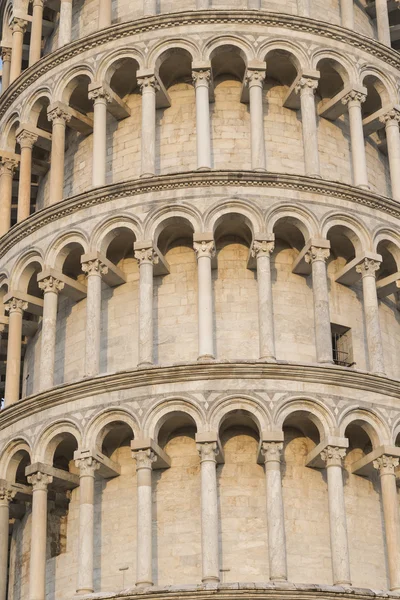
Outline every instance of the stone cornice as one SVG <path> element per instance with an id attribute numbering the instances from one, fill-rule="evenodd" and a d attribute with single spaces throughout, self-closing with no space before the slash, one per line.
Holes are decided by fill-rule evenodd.
<path id="1" fill-rule="evenodd" d="M 399 598 L 399 593 L 393 592 L 381 591 L 361 588 L 311 584 L 297 584 L 277 582 L 262 583 L 195 584 L 191 585 L 161 587 L 155 586 L 144 588 L 135 588 L 118 593 L 95 593 L 88 596 L 78 596 L 83 600 L 154 600 L 170 600 L 174 599 L 191 600 L 211 600 L 211 598 L 225 600 L 314 600 L 320 598 L 327 600 L 351 599 L 366 600 L 385 598 Z"/>
<path id="2" fill-rule="evenodd" d="M 81 210 L 122 198 L 144 194 L 189 188 L 216 187 L 253 187 L 277 189 L 286 189 L 332 197 L 352 202 L 370 208 L 379 210 L 396 218 L 400 218 L 400 203 L 389 198 L 375 194 L 347 184 L 292 174 L 268 173 L 259 173 L 252 171 L 210 171 L 204 172 L 190 171 L 141 179 L 136 179 L 93 189 L 68 198 L 57 204 L 52 205 L 33 214 L 28 218 L 15 226 L 5 235 L 0 240 L 0 258 L 4 256 L 13 246 L 42 227 Z"/>
<path id="3" fill-rule="evenodd" d="M 134 369 L 96 377 L 58 386 L 48 391 L 27 397 L 0 411 L 0 431 L 23 418 L 64 403 L 102 394 L 109 394 L 118 390 L 131 389 L 149 386 L 149 391 L 156 385 L 175 384 L 179 382 L 246 379 L 298 381 L 303 384 L 320 384 L 338 387 L 342 390 L 348 388 L 377 393 L 400 399 L 400 381 L 336 366 L 322 366 L 315 364 L 293 363 L 265 363 L 248 361 L 216 362 L 210 363 L 191 363 L 168 366 L 160 366 L 143 369 Z"/>
<path id="4" fill-rule="evenodd" d="M 114 25 L 75 41 L 47 55 L 26 70 L 12 83 L 1 97 L 0 102 L 0 119 L 7 109 L 19 96 L 25 89 L 36 82 L 38 78 L 81 53 L 111 41 L 150 31 L 167 29 L 173 27 L 218 24 L 231 24 L 260 25 L 267 27 L 287 28 L 291 30 L 305 32 L 348 44 L 360 50 L 365 51 L 394 67 L 400 69 L 400 53 L 373 39 L 337 25 L 305 17 L 264 11 L 248 10 L 218 10 L 213 9 L 200 11 L 187 11 L 154 16 Z"/>

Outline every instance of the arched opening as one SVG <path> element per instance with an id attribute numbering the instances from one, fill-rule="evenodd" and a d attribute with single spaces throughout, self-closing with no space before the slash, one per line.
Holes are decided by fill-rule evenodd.
<path id="1" fill-rule="evenodd" d="M 50 163 L 51 141 L 50 136 L 52 128 L 47 116 L 47 110 L 49 106 L 49 98 L 45 95 L 36 100 L 31 109 L 29 117 L 29 122 L 34 127 L 38 134 L 38 138 L 33 146 L 32 155 L 31 197 L 31 212 L 41 209 L 48 204 L 48 191 L 46 188 Z"/>
<path id="2" fill-rule="evenodd" d="M 318 584 L 330 584 L 332 580 L 330 543 L 329 516 L 326 471 L 307 467 L 307 457 L 319 442 L 322 428 L 318 418 L 306 410 L 300 409 L 289 414 L 283 422 L 284 442 L 282 472 L 282 479 L 287 548 L 288 579 L 293 582 L 312 581 Z M 308 549 L 306 558 L 303 553 L 304 543 Z"/>
<path id="3" fill-rule="evenodd" d="M 223 450 L 224 462 L 217 465 L 217 476 L 219 496 L 220 554 L 220 574 L 222 584 L 236 581 L 251 582 L 260 582 L 268 579 L 268 562 L 265 473 L 259 457 L 260 441 L 260 433 L 258 424 L 252 414 L 246 410 L 237 409 L 226 414 L 220 423 L 219 436 Z"/>
<path id="4" fill-rule="evenodd" d="M 17 142 L 16 137 L 16 133 L 20 127 L 20 123 L 19 119 L 15 119 L 8 131 L 6 138 L 6 148 L 12 153 L 18 155 L 16 158 L 19 158 L 20 152 L 20 148 Z M 17 222 L 18 196 L 19 165 L 18 165 L 13 174 L 12 196 L 11 203 L 11 226 L 15 225 Z"/>
<path id="5" fill-rule="evenodd" d="M 170 457 L 171 468 L 153 472 L 153 504 L 154 508 L 153 519 L 153 545 L 157 558 L 156 565 L 154 562 L 153 580 L 156 585 L 175 585 L 183 581 L 201 582 L 201 550 L 200 463 L 195 441 L 196 427 L 194 420 L 187 413 L 176 410 L 164 416 L 158 427 L 157 442 Z"/>
<path id="6" fill-rule="evenodd" d="M 169 273 L 155 277 L 154 282 L 155 292 L 154 296 L 156 313 L 154 334 L 155 344 L 156 361 L 160 364 L 189 361 L 196 361 L 198 349 L 197 338 L 197 268 L 195 253 L 193 249 L 193 227 L 189 220 L 182 217 L 177 216 L 165 219 L 158 227 L 155 233 L 155 242 L 169 265 Z"/>
<path id="7" fill-rule="evenodd" d="M 3 300 L 8 291 L 8 287 L 7 282 L 0 277 L 0 410 L 4 405 L 5 380 L 6 370 L 7 349 L 8 339 L 8 335 L 7 318 L 5 314 L 5 309 Z"/>
<path id="8" fill-rule="evenodd" d="M 216 267 L 212 272 L 214 287 L 215 321 L 215 340 L 216 354 L 219 359 L 252 358 L 258 358 L 258 302 L 256 272 L 248 269 L 248 259 L 253 237 L 252 225 L 244 215 L 232 212 L 221 216 L 214 225 L 214 236 L 216 248 Z M 247 335 L 249 331 L 253 332 L 252 336 Z"/>
<path id="9" fill-rule="evenodd" d="M 371 425 L 360 419 L 355 419 L 349 423 L 345 431 L 345 435 L 349 441 L 349 447 L 345 459 L 344 482 L 345 500 L 351 573 L 353 585 L 357 586 L 361 585 L 366 586 L 376 585 L 383 589 L 388 589 L 387 573 L 383 567 L 386 563 L 385 551 L 384 528 L 380 492 L 379 472 L 370 465 L 369 471 L 362 476 L 352 473 L 352 465 L 371 452 L 375 444 L 372 437 L 373 431 Z M 363 555 L 363 560 L 359 561 L 360 551 Z"/>

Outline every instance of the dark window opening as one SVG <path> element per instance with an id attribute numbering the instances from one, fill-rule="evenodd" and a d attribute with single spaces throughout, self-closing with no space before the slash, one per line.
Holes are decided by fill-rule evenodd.
<path id="1" fill-rule="evenodd" d="M 335 324 L 331 324 L 331 333 L 333 356 L 334 363 L 340 366 L 351 367 L 355 365 L 353 358 L 353 352 L 351 330 L 350 328 Z"/>

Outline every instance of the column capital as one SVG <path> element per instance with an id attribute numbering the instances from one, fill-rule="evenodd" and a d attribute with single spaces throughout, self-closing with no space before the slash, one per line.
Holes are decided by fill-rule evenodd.
<path id="1" fill-rule="evenodd" d="M 86 273 L 88 277 L 93 275 L 100 276 L 108 274 L 108 267 L 99 259 L 90 260 L 82 263 L 82 271 Z"/>
<path id="2" fill-rule="evenodd" d="M 381 261 L 365 257 L 361 263 L 356 266 L 356 272 L 361 274 L 362 278 L 367 277 L 375 277 L 375 273 L 379 269 L 381 265 Z"/>
<path id="3" fill-rule="evenodd" d="M 273 462 L 280 462 L 281 458 L 281 453 L 283 449 L 283 442 L 262 442 L 261 453 L 264 457 L 264 463 Z"/>
<path id="4" fill-rule="evenodd" d="M 310 91 L 311 91 L 314 95 L 318 87 L 319 81 L 319 79 L 305 76 L 302 76 L 298 81 L 295 87 L 295 92 L 298 94 L 303 92 Z"/>
<path id="5" fill-rule="evenodd" d="M 398 125 L 400 122 L 400 110 L 397 108 L 393 107 L 393 108 L 389 110 L 384 114 L 379 117 L 379 121 L 387 126 L 390 125 Z"/>
<path id="6" fill-rule="evenodd" d="M 48 291 L 49 292 L 57 293 L 64 289 L 64 282 L 61 281 L 52 276 L 50 276 L 38 282 L 38 286 L 44 293 L 45 295 Z"/>
<path id="7" fill-rule="evenodd" d="M 245 84 L 250 88 L 255 86 L 258 87 L 263 87 L 266 74 L 265 70 L 258 70 L 252 69 L 246 71 L 245 80 Z"/>
<path id="8" fill-rule="evenodd" d="M 27 148 L 31 149 L 38 139 L 38 135 L 32 132 L 27 129 L 22 129 L 24 130 L 17 131 L 16 139 L 19 144 L 21 148 Z"/>
<path id="9" fill-rule="evenodd" d="M 35 472 L 37 473 L 33 473 L 27 477 L 28 483 L 32 484 L 33 491 L 47 491 L 48 485 L 53 482 L 53 476 L 47 474 L 40 471 Z"/>
<path id="10" fill-rule="evenodd" d="M 318 261 L 324 262 L 329 258 L 330 254 L 330 249 L 316 246 L 311 246 L 308 252 L 304 256 L 305 262 L 309 264 Z"/>
<path id="11" fill-rule="evenodd" d="M 13 489 L 12 485 L 5 484 L 1 484 L 3 485 L 0 485 L 0 505 L 3 504 L 7 504 L 7 505 L 15 498 L 17 491 L 16 489 Z"/>
<path id="12" fill-rule="evenodd" d="M 26 30 L 28 22 L 24 19 L 18 17 L 14 17 L 12 20 L 11 25 L 12 32 L 18 32 L 24 34 Z"/>
<path id="13" fill-rule="evenodd" d="M 30 2 L 33 6 L 34 7 L 38 7 L 43 8 L 46 0 L 29 0 L 29 4 Z"/>
<path id="14" fill-rule="evenodd" d="M 106 88 L 102 86 L 100 86 L 88 91 L 88 96 L 89 100 L 93 100 L 95 102 L 100 99 L 104 99 L 107 103 L 111 103 L 112 101 L 112 97 Z"/>
<path id="15" fill-rule="evenodd" d="M 215 243 L 212 239 L 212 241 L 197 241 L 193 243 L 194 250 L 196 254 L 197 259 L 204 257 L 210 258 L 210 259 L 215 257 L 216 251 Z"/>
<path id="16" fill-rule="evenodd" d="M 211 69 L 199 69 L 197 70 L 193 70 L 192 73 L 192 79 L 195 86 L 195 87 L 199 87 L 203 86 L 208 88 L 211 80 Z"/>
<path id="17" fill-rule="evenodd" d="M 28 310 L 28 302 L 27 302 L 16 297 L 11 297 L 5 304 L 5 311 L 9 312 L 10 314 L 13 312 L 18 312 L 22 314 L 24 310 Z"/>
<path id="18" fill-rule="evenodd" d="M 147 449 L 137 450 L 132 450 L 132 456 L 136 461 L 136 470 L 145 469 L 152 469 L 153 464 L 157 459 L 157 455 L 152 449 L 148 448 Z"/>
<path id="19" fill-rule="evenodd" d="M 350 103 L 356 103 L 360 105 L 366 101 L 367 94 L 359 90 L 352 90 L 346 94 L 341 100 L 342 104 L 346 105 L 350 105 Z"/>
<path id="20" fill-rule="evenodd" d="M 346 455 L 346 449 L 335 446 L 327 446 L 320 454 L 322 461 L 325 463 L 326 467 L 335 466 L 342 466 L 342 462 Z"/>
<path id="21" fill-rule="evenodd" d="M 200 463 L 208 461 L 216 463 L 216 458 L 219 453 L 218 442 L 197 442 L 196 445 L 197 450 L 200 456 Z"/>
<path id="22" fill-rule="evenodd" d="M 15 159 L 6 157 L 4 156 L 0 156 L 0 176 L 3 174 L 9 174 L 13 175 L 17 167 L 18 167 L 19 161 Z"/>
<path id="23" fill-rule="evenodd" d="M 70 122 L 71 118 L 71 114 L 66 110 L 62 107 L 57 105 L 50 105 L 47 112 L 47 116 L 48 120 L 53 124 L 61 124 L 65 125 Z"/>
<path id="24" fill-rule="evenodd" d="M 383 455 L 373 460 L 373 467 L 378 470 L 380 475 L 395 475 L 395 469 L 399 464 L 399 459 L 400 458 L 388 455 Z"/>
<path id="25" fill-rule="evenodd" d="M 269 257 L 273 252 L 275 248 L 275 240 L 265 240 L 259 241 L 255 240 L 252 245 L 251 250 L 251 257 L 256 258 Z"/>
<path id="26" fill-rule="evenodd" d="M 142 93 L 143 93 L 150 90 L 156 92 L 160 90 L 161 88 L 156 76 L 153 74 L 141 77 L 138 78 L 138 84 Z"/>
<path id="27" fill-rule="evenodd" d="M 76 459 L 75 460 L 75 465 L 79 468 L 80 472 L 80 477 L 94 477 L 96 471 L 100 469 L 100 462 L 92 456 L 86 456 Z"/>
<path id="28" fill-rule="evenodd" d="M 148 264 L 155 265 L 159 263 L 159 257 L 152 246 L 148 248 L 142 248 L 134 251 L 134 255 L 140 266 L 144 264 Z"/>
<path id="29" fill-rule="evenodd" d="M 8 60 L 9 62 L 11 59 L 12 48 L 7 46 L 2 46 L 1 49 L 1 58 L 3 62 Z"/>

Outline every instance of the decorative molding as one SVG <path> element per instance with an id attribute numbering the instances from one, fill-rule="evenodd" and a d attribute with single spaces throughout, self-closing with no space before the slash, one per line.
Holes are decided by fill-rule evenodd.
<path id="1" fill-rule="evenodd" d="M 110 394 L 118 390 L 143 388 L 147 385 L 153 394 L 153 386 L 195 381 L 235 380 L 239 379 L 296 381 L 306 384 L 315 383 L 342 389 L 346 388 L 378 393 L 398 400 L 400 396 L 400 381 L 381 376 L 332 365 L 328 366 L 311 364 L 279 362 L 273 363 L 261 363 L 254 361 L 244 361 L 220 362 L 216 361 L 211 363 L 194 363 L 169 366 L 156 366 L 143 369 L 138 368 L 82 380 L 68 384 L 62 384 L 49 390 L 27 397 L 5 408 L 0 411 L 0 431 L 21 420 L 55 406 L 92 396 L 97 396 L 101 394 Z"/>
<path id="2" fill-rule="evenodd" d="M 368 52 L 373 56 L 400 70 L 400 54 L 382 43 L 367 36 L 337 25 L 304 17 L 286 14 L 253 10 L 242 10 L 238 9 L 220 10 L 212 10 L 187 11 L 147 17 L 132 21 L 118 24 L 84 37 L 52 52 L 27 69 L 9 86 L 0 99 L 0 118 L 4 115 L 8 107 L 19 98 L 20 94 L 43 75 L 60 65 L 65 64 L 74 57 L 88 50 L 96 48 L 104 44 L 131 36 L 174 27 L 219 24 L 227 25 L 232 24 L 259 25 L 265 27 L 285 28 L 315 35 L 321 38 L 328 38 L 340 43 L 346 43 L 361 51 Z"/>
<path id="3" fill-rule="evenodd" d="M 80 194 L 66 199 L 57 204 L 51 205 L 33 214 L 28 218 L 15 226 L 0 239 L 0 258 L 4 256 L 11 248 L 41 228 L 78 211 L 122 198 L 144 194 L 182 189 L 208 187 L 250 187 L 293 190 L 300 192 L 311 193 L 340 199 L 381 211 L 395 218 L 400 218 L 400 203 L 394 200 L 347 184 L 294 174 L 266 173 L 259 173 L 252 171 L 216 171 L 207 172 L 191 171 L 158 176 L 144 179 L 140 178 L 124 182 L 91 189 Z"/>

